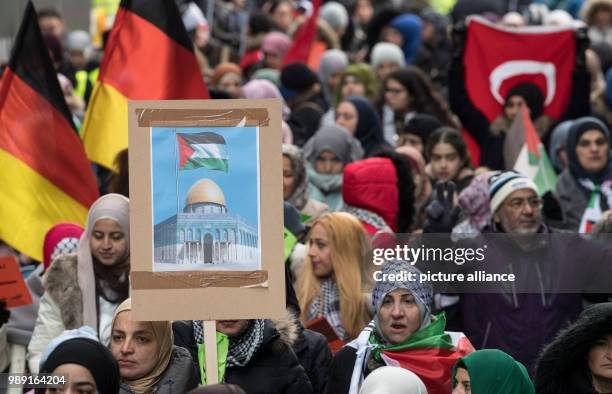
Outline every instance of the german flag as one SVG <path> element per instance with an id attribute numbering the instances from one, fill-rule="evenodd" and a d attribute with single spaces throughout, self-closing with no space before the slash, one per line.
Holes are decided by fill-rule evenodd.
<path id="1" fill-rule="evenodd" d="M 49 228 L 57 223 L 66 221 L 84 224 L 88 209 L 98 196 L 96 181 L 73 123 L 48 52 L 38 26 L 37 15 L 31 2 L 29 2 L 14 46 L 10 61 L 0 82 L 0 238 L 22 252 L 42 262 L 43 239 Z"/>
<path id="2" fill-rule="evenodd" d="M 83 128 L 83 135 L 86 152 L 90 160 L 112 169 L 115 155 L 128 146 L 128 115 L 127 104 L 128 100 L 152 100 L 203 99 L 209 98 L 208 92 L 196 60 L 192 44 L 189 39 L 174 0 L 122 0 L 106 46 L 98 80 L 91 97 Z"/>

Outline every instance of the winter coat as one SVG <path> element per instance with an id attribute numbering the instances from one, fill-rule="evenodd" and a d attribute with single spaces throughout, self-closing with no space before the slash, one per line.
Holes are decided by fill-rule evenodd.
<path id="1" fill-rule="evenodd" d="M 560 333 L 544 350 L 538 362 L 535 379 L 536 393 L 541 394 L 597 394 L 592 385 L 591 375 L 588 366 L 587 355 L 592 345 L 602 337 L 612 334 L 612 303 L 603 304 L 596 304 L 582 313 L 579 320 L 573 325 Z"/>
<path id="2" fill-rule="evenodd" d="M 40 359 L 48 344 L 65 330 L 80 328 L 83 324 L 83 309 L 81 289 L 78 284 L 77 259 L 77 254 L 68 254 L 59 257 L 53 261 L 46 274 L 44 280 L 45 291 L 40 300 L 39 310 L 31 340 L 28 346 L 28 365 L 31 373 L 38 373 Z M 98 318 L 100 330 L 99 335 L 102 343 L 108 345 L 110 341 L 111 326 L 114 312 L 118 304 L 113 304 L 99 297 L 98 302 Z"/>
<path id="3" fill-rule="evenodd" d="M 191 355 L 188 350 L 177 346 L 173 346 L 172 355 L 168 366 L 155 387 L 151 392 L 157 394 L 183 394 L 198 386 L 198 376 L 196 368 Z M 133 393 L 126 382 L 122 381 L 119 394 L 131 394 Z"/>
<path id="4" fill-rule="evenodd" d="M 345 167 L 342 188 L 342 196 L 346 204 L 371 212 L 381 217 L 389 228 L 395 231 L 397 230 L 397 216 L 399 212 L 399 189 L 398 191 L 396 169 L 389 159 L 383 158 L 372 158 L 352 163 Z M 365 217 L 358 217 L 366 230 L 370 236 L 382 228 L 368 222 Z"/>
<path id="5" fill-rule="evenodd" d="M 584 289 L 590 284 L 609 276 L 608 264 L 612 261 L 611 250 L 598 247 L 572 234 L 559 234 L 555 236 L 547 236 L 545 245 L 530 251 L 522 251 L 511 241 L 489 244 L 486 254 L 487 272 L 512 272 L 519 277 L 528 278 L 531 282 L 522 281 L 516 285 L 521 287 L 523 291 L 517 292 L 514 286 L 502 284 L 497 293 L 465 294 L 461 295 L 461 307 L 464 332 L 477 349 L 494 348 L 504 351 L 522 363 L 533 373 L 536 359 L 542 348 L 553 339 L 559 330 L 567 326 L 576 319 L 582 308 L 582 295 L 555 291 L 560 288 L 571 289 L 577 288 Z M 488 226 L 483 229 L 483 233 L 499 233 L 494 226 Z M 552 233 L 549 229 L 542 225 L 541 234 Z M 547 281 L 554 278 L 555 282 Z"/>
<path id="6" fill-rule="evenodd" d="M 332 360 L 332 354 L 328 345 L 326 337 L 319 333 L 303 328 L 299 332 L 296 342 L 293 345 L 293 349 L 300 363 L 305 370 L 311 383 L 314 393 L 322 393 L 327 383 L 329 370 Z"/>
<path id="7" fill-rule="evenodd" d="M 32 298 L 32 304 L 18 307 L 11 309 L 11 315 L 7 325 L 7 333 L 9 343 L 27 346 L 31 339 L 38 313 L 40 300 L 44 292 L 44 287 L 42 281 L 42 276 L 44 272 L 44 267 L 41 263 L 30 274 L 25 281 Z"/>
<path id="8" fill-rule="evenodd" d="M 556 189 L 558 197 L 563 213 L 565 220 L 565 228 L 572 231 L 578 231 L 584 211 L 587 207 L 588 203 L 588 196 L 586 193 L 585 189 L 580 186 L 577 181 L 568 169 L 565 169 L 557 179 Z M 602 203 L 605 203 L 605 199 L 602 199 Z"/>
<path id="9" fill-rule="evenodd" d="M 312 387 L 304 368 L 300 364 L 291 346 L 295 343 L 297 328 L 292 319 L 288 318 L 276 321 L 265 320 L 264 337 L 263 342 L 246 366 L 242 367 L 228 367 L 225 372 L 224 383 L 238 385 L 248 393 L 313 393 Z M 197 347 L 193 333 L 193 323 L 189 321 L 175 321 L 173 324 L 174 344 L 185 348 L 190 352 L 197 368 Z"/>

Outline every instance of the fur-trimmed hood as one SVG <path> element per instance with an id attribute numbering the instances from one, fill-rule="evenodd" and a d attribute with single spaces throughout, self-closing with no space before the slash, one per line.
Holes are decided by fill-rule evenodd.
<path id="1" fill-rule="evenodd" d="M 588 0 L 584 2 L 584 3 L 580 11 L 580 16 L 583 21 L 589 26 L 593 25 L 594 19 L 595 10 L 599 7 L 607 7 L 612 13 L 612 0 Z"/>
<path id="2" fill-rule="evenodd" d="M 298 338 L 301 327 L 297 319 L 293 314 L 288 311 L 287 310 L 282 318 L 269 320 L 273 324 L 273 328 L 275 329 L 279 336 L 280 341 L 285 345 L 292 347 L 296 342 Z"/>
<path id="3" fill-rule="evenodd" d="M 586 358 L 587 354 L 592 346 L 599 338 L 612 333 L 612 303 L 603 303 L 594 305 L 583 312 L 574 324 L 558 334 L 555 340 L 545 348 L 538 362 L 535 381 L 536 390 L 537 394 L 597 394 L 592 386 L 590 373 Z"/>
<path id="4" fill-rule="evenodd" d="M 62 314 L 62 320 L 66 329 L 75 329 L 83 326 L 83 310 L 82 293 L 78 283 L 78 261 L 77 254 L 62 255 L 55 259 L 47 271 L 44 275 L 43 282 L 45 289 L 45 294 L 48 294 L 58 306 Z"/>

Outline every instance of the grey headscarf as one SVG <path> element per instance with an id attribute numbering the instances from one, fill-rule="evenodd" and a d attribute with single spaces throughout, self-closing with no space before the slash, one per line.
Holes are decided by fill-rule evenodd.
<path id="1" fill-rule="evenodd" d="M 421 283 L 418 278 L 421 273 L 416 267 L 405 261 L 401 260 L 390 260 L 382 264 L 382 274 L 393 274 L 397 275 L 403 272 L 412 273 L 416 275 L 416 281 L 377 281 L 372 292 L 372 304 L 376 312 L 375 317 L 376 332 L 382 337 L 382 331 L 380 330 L 379 313 L 384 297 L 389 293 L 397 289 L 407 289 L 414 295 L 421 317 L 421 323 L 419 330 L 429 325 L 431 318 L 431 308 L 433 297 L 433 286 L 428 282 Z"/>
<path id="2" fill-rule="evenodd" d="M 573 123 L 572 119 L 559 123 L 553 130 L 551 134 L 550 144 L 549 149 L 549 157 L 553 166 L 557 172 L 563 171 L 563 164 L 560 159 L 558 155 L 559 150 L 565 148 L 568 133 Z"/>
<path id="3" fill-rule="evenodd" d="M 283 144 L 282 149 L 283 156 L 288 157 L 291 162 L 294 180 L 294 190 L 291 196 L 286 201 L 293 205 L 297 209 L 300 211 L 305 207 L 309 199 L 308 188 L 308 178 L 306 170 L 306 164 L 303 151 L 298 146 L 287 144 Z"/>
<path id="4" fill-rule="evenodd" d="M 349 62 L 346 53 L 338 49 L 331 49 L 324 52 L 321 58 L 319 66 L 319 77 L 322 83 L 324 93 L 328 99 L 330 98 L 332 93 L 327 86 L 327 79 L 335 73 L 342 71 L 348 66 Z"/>
<path id="5" fill-rule="evenodd" d="M 322 151 L 331 151 L 342 161 L 344 165 L 362 159 L 364 153 L 359 141 L 352 136 L 345 128 L 335 124 L 323 125 L 306 144 L 304 147 L 304 154 L 307 161 L 314 167 L 317 158 Z"/>

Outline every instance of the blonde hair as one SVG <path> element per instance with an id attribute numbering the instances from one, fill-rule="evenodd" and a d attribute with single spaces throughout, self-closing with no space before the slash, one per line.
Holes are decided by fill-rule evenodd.
<path id="1" fill-rule="evenodd" d="M 369 311 L 365 303 L 363 292 L 371 289 L 371 283 L 366 274 L 366 256 L 370 247 L 368 237 L 359 220 L 350 214 L 342 212 L 326 213 L 312 222 L 312 228 L 318 224 L 326 231 L 329 241 L 331 263 L 336 283 L 339 289 L 341 322 L 349 337 L 355 338 L 370 320 Z M 301 310 L 301 320 L 306 321 L 309 311 L 310 305 L 317 296 L 322 296 L 321 291 L 320 279 L 314 274 L 309 256 L 307 255 L 296 284 L 296 289 Z"/>

